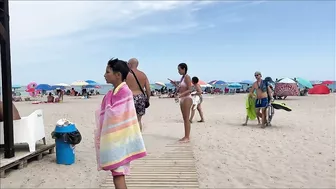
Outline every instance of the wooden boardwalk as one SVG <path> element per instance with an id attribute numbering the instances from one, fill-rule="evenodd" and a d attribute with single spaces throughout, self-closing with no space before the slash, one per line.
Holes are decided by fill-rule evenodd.
<path id="1" fill-rule="evenodd" d="M 147 188 L 164 189 L 172 188 L 181 189 L 199 189 L 198 178 L 195 165 L 193 153 L 190 144 L 174 144 L 170 145 L 167 145 L 168 152 L 160 156 L 156 156 L 149 154 L 144 158 L 134 161 L 131 165 L 131 175 L 126 177 L 128 189 L 143 189 Z M 101 186 L 101 188 L 114 188 L 113 179 L 110 175 Z"/>
<path id="2" fill-rule="evenodd" d="M 48 145 L 41 144 L 37 144 L 36 147 L 36 151 L 32 152 L 29 152 L 27 145 L 15 145 L 15 157 L 9 159 L 5 159 L 3 150 L 1 148 L 0 159 L 0 177 L 3 178 L 6 176 L 6 172 L 14 168 L 17 169 L 21 169 L 25 167 L 26 167 L 28 162 L 35 159 L 40 160 L 42 159 L 44 154 L 48 153 L 49 154 L 54 153 L 55 144 L 46 144 Z"/>

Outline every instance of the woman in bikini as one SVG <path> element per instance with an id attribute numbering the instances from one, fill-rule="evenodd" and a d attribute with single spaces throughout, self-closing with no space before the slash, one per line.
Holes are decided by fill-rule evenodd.
<path id="1" fill-rule="evenodd" d="M 191 79 L 187 72 L 188 68 L 186 63 L 180 63 L 178 66 L 178 73 L 182 76 L 181 80 L 179 84 L 173 83 L 177 88 L 177 92 L 178 94 L 175 99 L 180 101 L 180 107 L 182 114 L 184 125 L 185 134 L 183 138 L 178 141 L 183 142 L 189 142 L 190 138 L 190 131 L 191 129 L 189 119 L 192 103 L 191 91 L 192 91 L 191 83 Z"/>

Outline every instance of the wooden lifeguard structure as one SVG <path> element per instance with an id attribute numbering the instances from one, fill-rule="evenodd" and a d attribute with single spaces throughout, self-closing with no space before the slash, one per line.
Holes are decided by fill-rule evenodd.
<path id="1" fill-rule="evenodd" d="M 1 155 L 0 177 L 5 177 L 5 171 L 6 171 L 12 168 L 18 168 L 20 169 L 26 166 L 29 160 L 36 158 L 40 160 L 45 152 L 53 153 L 54 151 L 55 144 L 43 145 L 37 145 L 36 151 L 32 152 L 23 151 L 19 151 L 15 157 L 14 135 L 13 122 L 12 94 L 11 65 L 10 47 L 9 16 L 9 4 L 8 0 L 0 0 L 0 30 L 1 66 L 3 107 L 4 145 L 4 156 Z"/>

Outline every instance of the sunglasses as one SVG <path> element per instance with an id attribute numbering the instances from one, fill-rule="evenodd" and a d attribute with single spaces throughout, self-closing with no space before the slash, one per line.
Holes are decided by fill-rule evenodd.
<path id="1" fill-rule="evenodd" d="M 259 76 L 259 74 L 256 74 L 255 77 Z"/>

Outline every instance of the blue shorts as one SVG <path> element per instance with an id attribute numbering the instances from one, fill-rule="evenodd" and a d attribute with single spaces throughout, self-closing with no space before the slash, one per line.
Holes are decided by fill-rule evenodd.
<path id="1" fill-rule="evenodd" d="M 267 98 L 257 99 L 256 100 L 255 108 L 264 108 L 268 106 L 268 98 L 266 97 Z"/>

